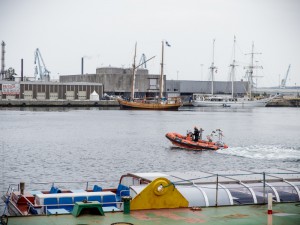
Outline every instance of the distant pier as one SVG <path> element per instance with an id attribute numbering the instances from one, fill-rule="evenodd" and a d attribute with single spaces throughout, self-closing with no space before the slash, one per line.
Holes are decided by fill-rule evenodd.
<path id="1" fill-rule="evenodd" d="M 267 107 L 300 107 L 300 97 L 283 96 L 283 97 L 273 99 L 272 101 L 267 104 Z"/>

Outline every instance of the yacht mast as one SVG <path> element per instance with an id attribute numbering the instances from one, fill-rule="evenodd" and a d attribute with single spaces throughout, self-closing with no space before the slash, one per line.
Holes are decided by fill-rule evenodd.
<path id="1" fill-rule="evenodd" d="M 212 79 L 211 86 L 211 92 L 213 96 L 214 93 L 214 71 L 216 68 L 214 65 L 214 53 L 215 39 L 213 39 L 213 49 L 212 60 L 212 64 L 210 68 L 211 72 Z"/>
<path id="2" fill-rule="evenodd" d="M 236 42 L 236 38 L 234 35 L 234 39 L 233 54 L 233 61 L 231 65 L 230 66 L 232 67 L 231 72 L 231 87 L 232 99 L 234 96 L 234 87 L 235 71 L 235 67 L 238 65 L 235 65 L 235 48 Z"/>
<path id="3" fill-rule="evenodd" d="M 161 69 L 160 84 L 160 92 L 159 97 L 160 99 L 163 98 L 163 88 L 164 90 L 163 85 L 163 71 L 164 55 L 164 41 L 162 41 L 162 54 L 161 65 Z"/>
<path id="4" fill-rule="evenodd" d="M 133 61 L 132 70 L 132 77 L 131 82 L 132 80 L 131 87 L 131 99 L 129 100 L 133 101 L 134 97 L 135 87 L 135 82 L 136 68 L 137 70 L 136 65 L 136 55 L 137 43 L 135 43 L 135 49 Z"/>

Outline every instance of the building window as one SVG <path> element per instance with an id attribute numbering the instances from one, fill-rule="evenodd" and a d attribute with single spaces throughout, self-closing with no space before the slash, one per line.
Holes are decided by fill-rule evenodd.
<path id="1" fill-rule="evenodd" d="M 153 90 L 154 89 L 158 89 L 157 86 L 157 82 L 158 84 L 157 79 L 150 79 L 150 88 L 148 88 Z"/>

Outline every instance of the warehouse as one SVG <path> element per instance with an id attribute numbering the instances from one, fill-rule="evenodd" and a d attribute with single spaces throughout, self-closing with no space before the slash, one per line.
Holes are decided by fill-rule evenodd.
<path id="1" fill-rule="evenodd" d="M 5 99 L 9 100 L 13 99 L 36 100 L 89 100 L 91 94 L 95 91 L 101 99 L 103 95 L 103 85 L 98 83 L 72 82 L 68 83 L 48 82 L 37 82 L 39 81 L 31 82 L 22 82 L 6 81 L 2 80 L 0 83 L 0 99 Z"/>
<path id="2" fill-rule="evenodd" d="M 96 68 L 96 74 L 68 75 L 64 75 L 60 76 L 60 83 L 71 82 L 88 82 L 103 83 L 103 92 L 109 95 L 120 95 L 124 97 L 130 97 L 132 74 L 132 69 L 128 69 L 113 67 Z M 176 80 L 166 80 L 166 75 L 164 75 L 164 94 L 170 96 L 189 96 L 194 93 L 211 94 L 211 81 L 198 81 Z M 150 97 L 157 96 L 159 92 L 159 85 L 160 75 L 149 74 L 147 69 L 138 69 L 136 73 L 135 84 L 135 97 Z M 232 89 L 231 82 L 221 81 L 214 81 L 214 94 L 231 94 Z M 240 81 L 236 81 L 234 84 L 234 93 L 237 95 L 244 95 L 248 87 L 248 82 Z"/>

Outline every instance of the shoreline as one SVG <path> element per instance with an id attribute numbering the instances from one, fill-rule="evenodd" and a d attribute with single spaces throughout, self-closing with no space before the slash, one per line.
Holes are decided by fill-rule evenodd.
<path id="1" fill-rule="evenodd" d="M 119 107 L 119 105 L 118 101 L 114 100 L 101 100 L 97 101 L 85 100 L 35 100 L 13 99 L 3 99 L 1 100 L 0 101 L 0 107 L 100 107 Z M 278 99 L 275 99 L 268 103 L 266 107 L 300 107 L 300 98 L 282 98 Z M 183 106 L 193 106 L 191 103 L 187 102 L 183 102 Z"/>

